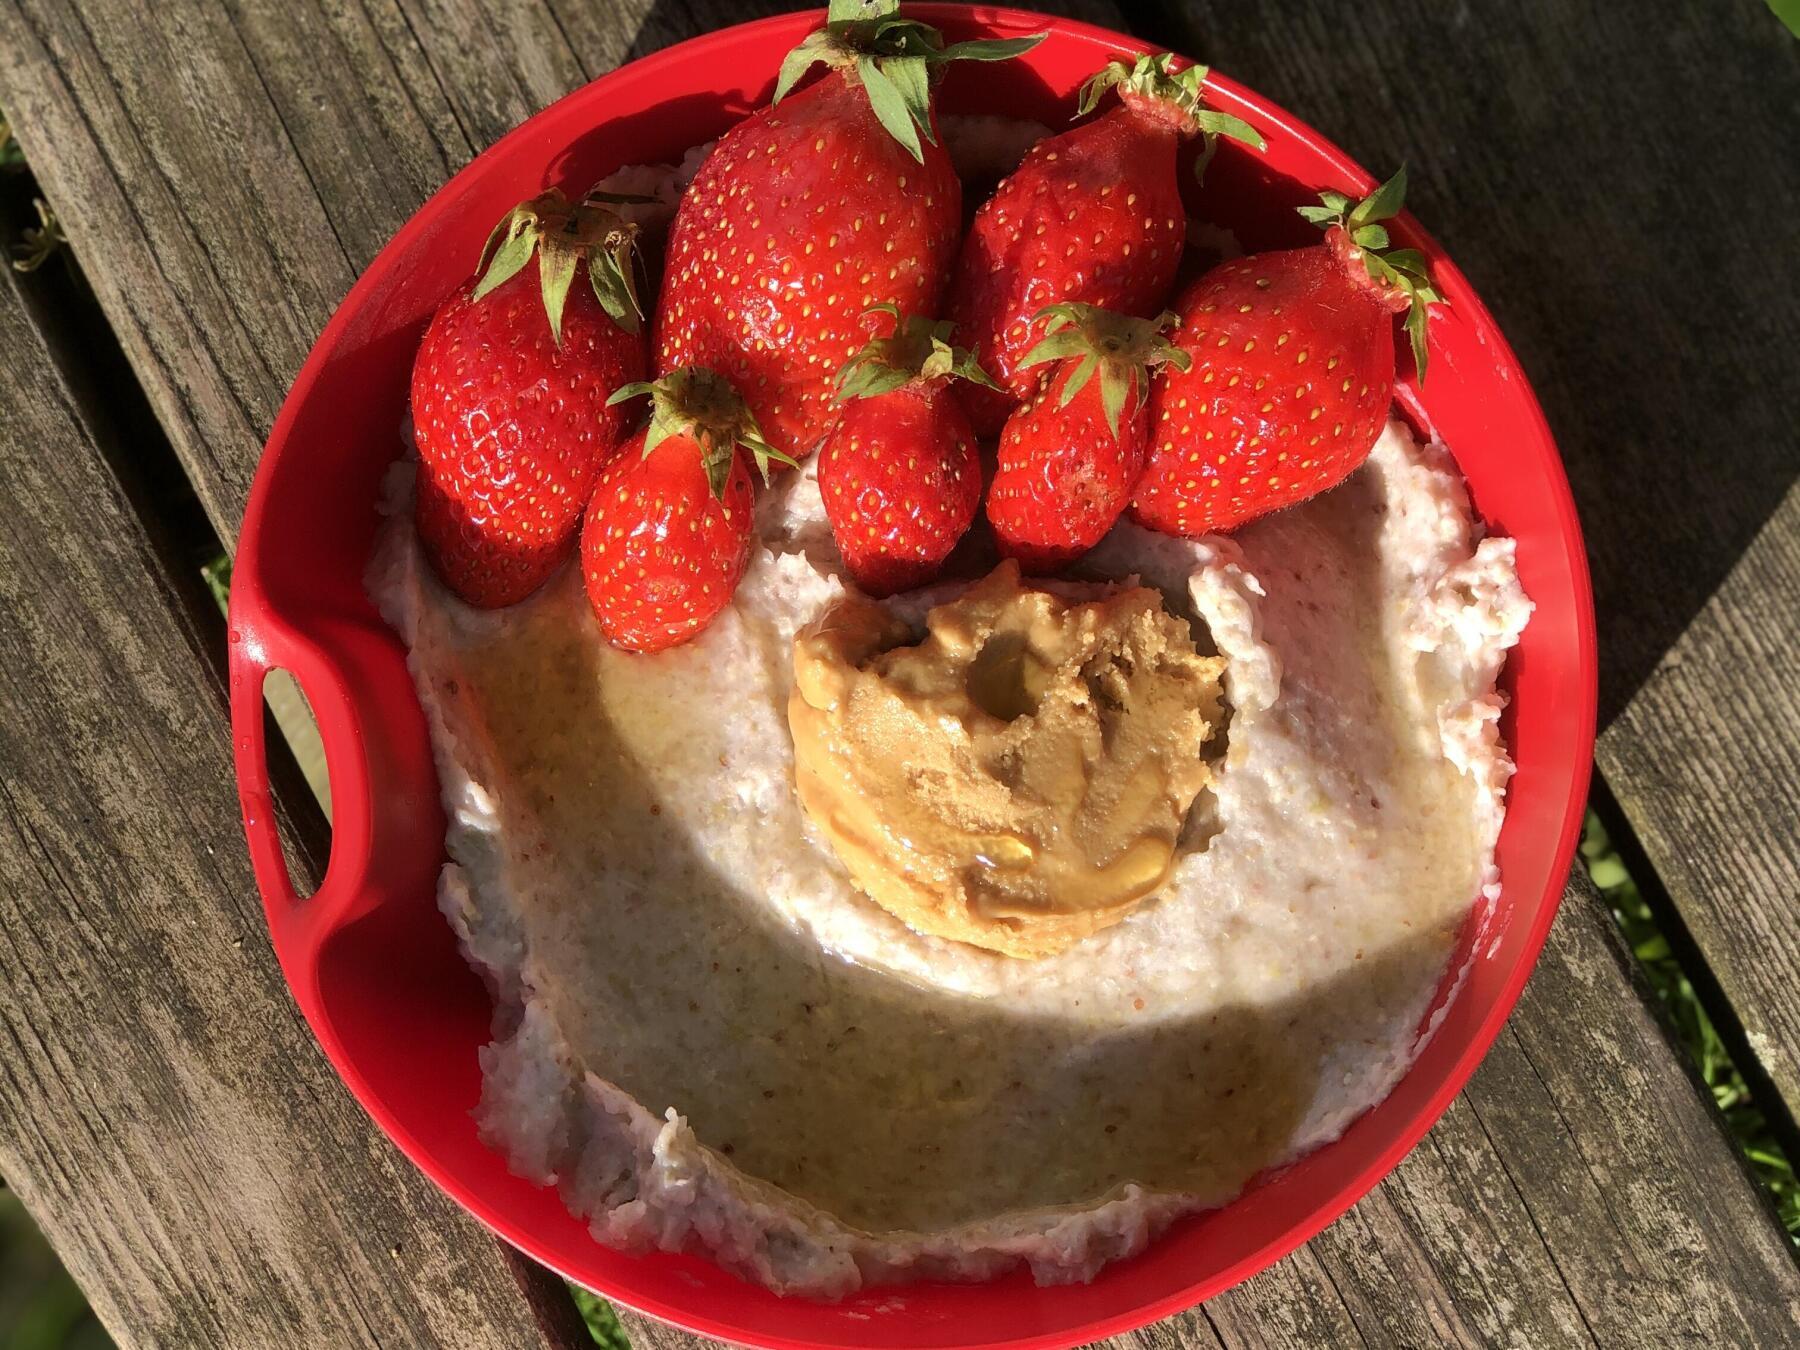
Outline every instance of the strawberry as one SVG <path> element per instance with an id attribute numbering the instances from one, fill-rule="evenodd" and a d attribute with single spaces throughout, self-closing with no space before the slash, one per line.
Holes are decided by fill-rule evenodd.
<path id="1" fill-rule="evenodd" d="M 1098 543 L 1121 515 L 1144 464 L 1149 432 L 1147 398 L 1152 366 L 1185 367 L 1189 358 L 1161 332 L 1176 316 L 1166 313 L 1152 322 L 1087 305 L 1064 302 L 1042 313 L 1048 335 L 1019 363 L 1026 368 L 1056 362 L 1046 383 L 1003 427 L 998 448 L 998 470 L 989 490 L 987 513 L 1002 552 L 1032 571 L 1046 571 L 1074 560 Z"/>
<path id="2" fill-rule="evenodd" d="M 1323 244 L 1225 262 L 1197 279 L 1178 300 L 1182 348 L 1193 358 L 1188 368 L 1166 367 L 1153 382 L 1150 407 L 1155 429 L 1149 460 L 1130 505 L 1133 518 L 1154 529 L 1185 536 L 1229 529 L 1333 487 L 1364 461 L 1386 421 L 1394 384 L 1393 315 L 1403 310 L 1421 383 L 1426 369 L 1426 309 L 1442 298 L 1431 285 L 1424 258 L 1415 249 L 1387 249 L 1388 234 L 1381 222 L 1399 213 L 1405 190 L 1404 169 L 1358 204 L 1339 193 L 1324 193 L 1321 206 L 1301 208 L 1301 215 L 1327 229 Z"/>
<path id="3" fill-rule="evenodd" d="M 416 522 L 427 555 L 441 579 L 467 603 L 489 609 L 514 603 L 534 591 L 570 551 L 594 477 L 625 429 L 624 413 L 607 406 L 607 394 L 623 382 L 641 379 L 647 365 L 633 281 L 636 229 L 597 199 L 572 205 L 554 188 L 510 212 L 489 238 L 478 282 L 459 290 L 437 309 L 420 344 L 412 372 L 411 404 L 420 463 Z M 585 266 L 589 286 L 572 286 L 574 275 Z"/>
<path id="4" fill-rule="evenodd" d="M 1080 302 L 1139 316 L 1157 312 L 1174 282 L 1185 239 L 1185 217 L 1178 180 L 1177 150 L 1184 137 L 1205 137 L 1201 168 L 1221 133 L 1260 147 L 1263 140 L 1246 122 L 1200 104 L 1207 69 L 1197 65 L 1176 71 L 1173 56 L 1166 53 L 1112 62 L 1085 84 L 1078 107 L 1082 116 L 1092 112 L 1107 89 L 1117 88 L 1120 101 L 1104 114 L 1038 144 L 975 216 L 957 261 L 948 314 L 977 356 L 1004 386 L 1004 392 L 962 391 L 977 431 L 984 436 L 997 432 L 1011 411 L 1032 394 L 1042 372 L 1026 368 L 1023 358 L 1033 345 L 1033 317 L 1055 302 Z"/>
<path id="5" fill-rule="evenodd" d="M 701 368 L 682 368 L 656 382 L 626 384 L 610 397 L 613 405 L 648 393 L 653 401 L 649 422 L 600 473 L 581 530 L 581 558 L 588 597 L 605 638 L 616 647 L 639 652 L 657 652 L 686 640 L 708 625 L 729 601 L 748 563 L 752 541 L 753 489 L 740 449 L 749 453 L 766 480 L 769 461 L 780 457 L 765 441 L 742 399 L 725 378 Z"/>
<path id="6" fill-rule="evenodd" d="M 986 383 L 988 377 L 964 350 L 949 345 L 950 325 L 914 316 L 903 321 L 893 306 L 877 307 L 895 318 L 894 335 L 873 341 L 840 369 L 837 388 L 845 407 L 821 446 L 818 476 L 826 513 L 847 568 L 863 591 L 880 597 L 921 585 L 935 573 L 971 524 L 980 501 L 981 473 L 975 438 L 949 384 L 954 376 Z"/>
<path id="7" fill-rule="evenodd" d="M 934 29 L 894 17 L 895 0 L 833 0 L 826 28 L 806 39 L 783 63 L 772 106 L 749 116 L 719 141 L 679 204 L 669 241 L 655 344 L 659 372 L 694 363 L 721 371 L 738 386 L 772 442 L 796 457 L 809 453 L 833 421 L 832 377 L 861 341 L 860 317 L 871 305 L 890 302 L 906 312 L 934 312 L 953 261 L 961 219 L 961 188 L 946 151 L 938 144 L 928 96 L 933 72 L 953 59 L 999 60 L 1030 47 L 1037 39 L 945 45 Z M 794 83 L 818 61 L 830 67 L 822 79 L 790 96 Z"/>

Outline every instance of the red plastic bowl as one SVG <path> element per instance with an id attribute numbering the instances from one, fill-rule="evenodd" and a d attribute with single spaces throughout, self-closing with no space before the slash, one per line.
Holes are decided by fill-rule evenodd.
<path id="1" fill-rule="evenodd" d="M 1038 1289 L 1023 1272 L 985 1285 L 884 1287 L 836 1304 L 777 1298 L 694 1256 L 624 1256 L 596 1243 L 555 1192 L 518 1178 L 476 1137 L 477 1047 L 488 1039 L 489 1001 L 433 904 L 445 833 L 425 724 L 398 644 L 363 593 L 380 477 L 396 454 L 413 350 L 431 309 L 467 275 L 494 220 L 548 182 L 578 191 L 621 164 L 673 160 L 767 100 L 781 56 L 818 22 L 817 14 L 780 17 L 715 33 L 639 60 L 562 99 L 493 146 L 436 193 L 376 258 L 327 325 L 285 403 L 266 448 L 242 531 L 231 604 L 231 690 L 238 773 L 247 835 L 276 950 L 298 1003 L 345 1082 L 400 1148 L 462 1205 L 536 1260 L 633 1308 L 707 1334 L 759 1346 L 1052 1346 L 1113 1334 L 1185 1308 L 1261 1270 L 1329 1223 L 1398 1163 L 1463 1085 L 1516 1000 L 1554 915 L 1581 821 L 1593 739 L 1596 665 L 1590 590 L 1573 503 L 1553 441 L 1518 362 L 1469 284 L 1412 220 L 1401 218 L 1395 233 L 1430 256 L 1448 305 L 1433 317 L 1430 394 L 1402 389 L 1405 407 L 1452 446 L 1485 520 L 1518 540 L 1519 570 L 1538 609 L 1506 671 L 1513 702 L 1504 729 L 1519 766 L 1499 847 L 1506 893 L 1492 913 L 1472 917 L 1462 943 L 1470 967 L 1438 1030 L 1401 1085 L 1336 1142 L 1255 1182 L 1235 1204 L 1181 1222 L 1139 1258 L 1107 1267 L 1092 1284 Z M 1229 79 L 1213 78 L 1213 99 L 1266 133 L 1267 151 L 1222 150 L 1198 206 L 1254 246 L 1305 240 L 1311 232 L 1288 210 L 1323 187 L 1367 191 L 1372 178 L 1317 133 Z M 940 107 L 1067 121 L 1078 84 L 1108 57 L 1143 45 L 1088 25 L 1007 9 L 918 4 L 917 14 L 955 38 L 1048 31 L 1049 38 L 1020 61 L 952 73 Z M 275 666 L 296 674 L 320 721 L 335 809 L 333 853 L 319 892 L 303 900 L 289 880 L 275 829 L 264 756 L 261 682 Z"/>

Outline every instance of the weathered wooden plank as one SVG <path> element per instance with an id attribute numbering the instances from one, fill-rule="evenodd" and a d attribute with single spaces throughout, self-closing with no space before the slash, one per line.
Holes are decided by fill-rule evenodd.
<path id="1" fill-rule="evenodd" d="M 334 1076 L 293 1006 L 269 948 L 238 825 L 221 683 L 204 650 L 222 645 L 188 579 L 176 579 L 106 469 L 100 450 L 8 283 L 0 285 L 0 614 L 0 1007 L 0 1170 L 38 1218 L 120 1344 L 231 1347 L 285 1344 L 575 1347 L 584 1337 L 560 1288 L 534 1268 L 500 1259 L 499 1245 L 438 1192 L 379 1135 Z"/>
<path id="2" fill-rule="evenodd" d="M 581 76 L 702 26 L 707 7 L 659 4 L 614 21 L 571 5 L 494 20 L 447 0 L 429 5 L 303 13 L 253 6 L 232 13 L 223 29 L 209 12 L 148 19 L 121 7 L 25 5 L 24 41 L 0 54 L 0 96 L 15 113 L 54 198 L 89 203 L 71 227 L 96 271 L 96 286 L 223 532 L 231 531 L 268 421 L 310 337 L 353 274 L 446 170 Z M 1601 1326 L 1651 1337 L 1680 1330 L 1670 1303 L 1627 1297 L 1611 1312 L 1609 1279 L 1622 1270 L 1691 1286 L 1709 1324 L 1751 1336 L 1794 1314 L 1791 1266 L 1727 1145 L 1706 1131 L 1707 1114 L 1605 945 L 1604 914 L 1584 895 L 1580 933 L 1559 929 L 1538 984 L 1563 962 L 1562 1003 L 1529 997 L 1494 1058 L 1426 1145 L 1349 1217 L 1295 1257 L 1196 1314 L 1145 1334 L 1146 1343 L 1310 1344 L 1325 1340 L 1576 1343 Z M 256 182 L 284 211 L 256 210 L 257 240 L 226 228 L 196 242 L 183 223 L 245 216 L 245 176 L 219 168 L 231 143 L 256 144 Z M 1321 44 L 1300 79 L 1335 91 L 1343 33 L 1302 14 Z M 1597 1057 L 1562 1077 L 1562 1043 L 1592 1034 L 1630 1049 L 1596 1080 Z M 1599 1164 L 1631 1148 L 1662 1157 L 1647 1198 Z M 1394 48 L 1384 17 L 1362 15 L 1352 36 L 1371 53 Z M 403 74 L 404 97 L 360 99 L 353 88 L 381 71 Z M 636 1323 L 640 1344 L 692 1344 L 688 1338 Z M 1570 1113 L 1563 1094 L 1599 1089 L 1593 1112 Z M 1207 25 L 1244 34 L 1254 20 L 1231 11 Z M 1646 1207 L 1623 1227 L 1601 1221 L 1628 1200 Z M 1509 69 L 1503 52 L 1487 46 L 1488 86 Z M 1278 84 L 1228 60 L 1227 67 L 1282 97 Z M 255 305 L 228 281 L 261 275 Z M 195 112 L 196 68 L 208 79 L 204 117 Z M 1544 1079 L 1515 1071 L 1529 1046 Z M 1567 1026 L 1570 1005 L 1589 1009 L 1592 1026 Z M 1353 125 L 1328 108 L 1314 116 L 1334 130 Z M 1682 1159 L 1693 1187 L 1671 1176 L 1667 1158 Z M 1572 1195 L 1582 1202 L 1567 1220 L 1558 1208 Z M 1361 95 L 1346 76 L 1345 103 Z"/>
<path id="3" fill-rule="evenodd" d="M 1792 673 L 1800 648 L 1800 437 L 1792 413 L 1800 394 L 1800 272 L 1783 252 L 1800 209 L 1800 165 L 1787 112 L 1800 102 L 1800 47 L 1758 0 L 1623 7 L 1552 0 L 1479 8 L 1400 0 L 1377 8 L 1160 3 L 1156 30 L 1167 42 L 1189 45 L 1322 128 L 1371 166 L 1409 161 L 1415 206 L 1493 307 L 1532 376 L 1571 469 L 1593 565 L 1603 659 L 1600 766 L 1781 1099 L 1790 1120 L 1800 1113 L 1800 688 Z M 1669 98 L 1703 78 L 1705 98 Z"/>
<path id="4" fill-rule="evenodd" d="M 1795 487 L 1709 602 L 1600 741 L 1598 759 L 1608 782 L 1741 1025 L 1752 1053 L 1793 1115 L 1800 1114 L 1800 487 Z"/>

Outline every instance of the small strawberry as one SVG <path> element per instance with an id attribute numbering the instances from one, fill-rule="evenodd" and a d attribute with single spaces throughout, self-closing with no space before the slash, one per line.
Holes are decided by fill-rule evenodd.
<path id="1" fill-rule="evenodd" d="M 1401 210 L 1406 181 L 1403 170 L 1358 204 L 1338 192 L 1322 194 L 1323 206 L 1301 208 L 1301 215 L 1327 229 L 1323 244 L 1226 261 L 1194 281 L 1176 304 L 1182 323 L 1180 346 L 1193 357 L 1189 368 L 1165 368 L 1152 383 L 1153 437 L 1150 458 L 1129 508 L 1135 520 L 1154 529 L 1185 536 L 1230 529 L 1333 487 L 1364 461 L 1386 421 L 1394 385 L 1393 314 L 1407 310 L 1406 326 L 1421 383 L 1426 369 L 1426 306 L 1440 301 L 1419 251 L 1389 248 L 1385 221 Z"/>
<path id="2" fill-rule="evenodd" d="M 1108 89 L 1117 88 L 1120 101 L 1105 114 L 1039 143 L 975 216 L 958 258 L 948 314 L 977 356 L 1004 386 L 1004 392 L 961 391 L 979 434 L 996 433 L 1010 412 L 1033 393 L 1041 373 L 1023 366 L 1034 337 L 1033 318 L 1047 306 L 1065 301 L 1095 305 L 1139 317 L 1160 309 L 1175 278 L 1185 239 L 1185 216 L 1177 174 L 1177 151 L 1182 140 L 1200 134 L 1206 143 L 1197 167 L 1203 167 L 1221 133 L 1260 147 L 1260 134 L 1236 117 L 1200 105 L 1206 67 L 1175 69 L 1173 56 L 1162 54 L 1112 62 L 1084 85 L 1078 111 L 1088 115 Z"/>
<path id="3" fill-rule="evenodd" d="M 988 383 L 988 378 L 966 351 L 949 345 L 950 325 L 915 316 L 902 321 L 894 306 L 879 306 L 897 321 L 893 336 L 872 341 L 838 372 L 838 398 L 848 402 L 822 445 L 818 476 L 825 509 L 840 551 L 853 578 L 865 592 L 880 597 L 916 587 L 931 578 L 971 524 L 980 500 L 981 474 L 975 438 L 949 383 L 956 377 Z"/>
<path id="4" fill-rule="evenodd" d="M 1038 39 L 945 44 L 935 29 L 895 17 L 896 0 L 833 0 L 826 28 L 810 36 L 783 62 L 773 104 L 747 118 L 720 140 L 683 196 L 671 231 L 658 314 L 657 369 L 664 372 L 689 364 L 714 368 L 736 383 L 773 444 L 797 457 L 809 453 L 834 420 L 832 375 L 861 343 L 860 317 L 871 305 L 890 302 L 906 312 L 935 312 L 953 260 L 961 221 L 961 188 L 946 151 L 939 145 L 929 101 L 934 72 L 953 59 L 999 60 L 1027 49 Z M 796 81 L 819 61 L 830 67 L 818 82 L 790 95 Z"/>
<path id="5" fill-rule="evenodd" d="M 416 520 L 424 548 L 440 578 L 466 602 L 486 609 L 515 603 L 536 589 L 570 551 L 595 474 L 624 431 L 625 415 L 607 405 L 607 394 L 621 383 L 643 378 L 646 362 L 634 284 L 636 230 L 598 199 L 572 205 L 554 188 L 508 213 L 482 251 L 487 264 L 474 285 L 459 290 L 438 308 L 420 344 L 412 372 L 411 404 L 420 463 Z M 576 271 L 586 267 L 589 286 L 572 286 Z"/>
<path id="6" fill-rule="evenodd" d="M 1027 570 L 1045 571 L 1070 562 L 1097 544 L 1122 514 L 1144 464 L 1150 426 L 1147 401 L 1151 367 L 1166 365 L 1183 370 L 1190 359 L 1161 332 L 1176 316 L 1166 313 L 1152 322 L 1087 305 L 1064 302 L 1043 312 L 1047 335 L 1021 362 L 1022 368 L 1055 362 L 1047 382 L 1003 427 L 998 448 L 998 470 L 988 493 L 987 512 L 1003 554 L 1018 559 Z"/>
<path id="7" fill-rule="evenodd" d="M 705 369 L 683 368 L 654 383 L 628 383 L 611 396 L 613 405 L 647 393 L 653 399 L 650 420 L 600 473 L 582 526 L 581 550 L 586 592 L 604 635 L 614 646 L 637 652 L 656 652 L 683 642 L 707 626 L 728 603 L 749 561 L 752 541 L 753 489 L 740 449 L 749 453 L 766 480 L 769 461 L 781 457 L 763 440 L 755 420 L 727 380 Z"/>

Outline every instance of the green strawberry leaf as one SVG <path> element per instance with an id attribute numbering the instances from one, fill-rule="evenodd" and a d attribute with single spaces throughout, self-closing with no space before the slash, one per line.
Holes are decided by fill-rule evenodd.
<path id="1" fill-rule="evenodd" d="M 1078 360 L 1078 364 L 1063 383 L 1058 406 L 1064 408 L 1099 369 L 1101 376 L 1102 406 L 1115 438 L 1119 435 L 1119 416 L 1134 390 L 1139 404 L 1147 394 L 1149 367 L 1170 363 L 1185 371 L 1192 361 L 1163 331 L 1179 324 L 1178 315 L 1167 311 L 1151 321 L 1078 302 L 1064 302 L 1041 309 L 1034 318 L 1044 324 L 1046 335 L 1026 356 L 1023 366 L 1054 360 Z"/>
<path id="2" fill-rule="evenodd" d="M 1215 137 L 1223 135 L 1260 150 L 1266 147 L 1265 138 L 1250 123 L 1234 115 L 1208 108 L 1199 108 L 1193 115 L 1202 132 Z"/>
<path id="3" fill-rule="evenodd" d="M 1369 224 L 1357 228 L 1352 235 L 1353 242 L 1360 247 L 1367 249 L 1381 249 L 1388 245 L 1389 237 L 1385 228 L 1378 224 Z"/>
<path id="4" fill-rule="evenodd" d="M 1201 129 L 1203 140 L 1202 147 L 1194 162 L 1195 182 L 1203 182 L 1205 173 L 1216 154 L 1221 136 L 1227 136 L 1261 150 L 1267 145 L 1262 135 L 1243 119 L 1211 109 L 1197 108 L 1193 113 L 1195 122 Z"/>
<path id="5" fill-rule="evenodd" d="M 1369 276 L 1377 281 L 1392 285 L 1400 284 L 1399 277 L 1380 255 L 1371 251 L 1365 251 L 1362 259 Z"/>
<path id="6" fill-rule="evenodd" d="M 494 254 L 472 295 L 472 300 L 480 300 L 521 271 L 533 254 L 537 241 L 536 227 L 516 228 Z"/>
<path id="7" fill-rule="evenodd" d="M 555 344 L 560 348 L 562 320 L 568 293 L 576 272 L 580 256 L 576 251 L 558 243 L 552 244 L 553 236 L 546 236 L 538 252 L 542 301 Z"/>
<path id="8" fill-rule="evenodd" d="M 647 460 L 660 444 L 679 429 L 662 411 L 659 400 L 659 405 L 652 415 L 645 433 L 645 441 L 641 457 Z"/>
<path id="9" fill-rule="evenodd" d="M 1165 103 L 1192 121 L 1193 127 L 1204 139 L 1193 166 L 1197 182 L 1202 179 L 1216 152 L 1220 136 L 1227 136 L 1261 150 L 1266 144 L 1261 134 L 1243 118 L 1201 105 L 1208 68 L 1196 64 L 1176 71 L 1172 54 L 1166 52 L 1139 56 L 1134 61 L 1116 57 L 1082 86 L 1078 96 L 1078 114 L 1084 116 L 1094 112 L 1106 90 L 1113 89 Z"/>
<path id="10" fill-rule="evenodd" d="M 1347 222 L 1352 231 L 1363 225 L 1392 218 L 1403 208 L 1407 182 L 1406 170 L 1403 164 L 1389 180 L 1379 186 L 1350 211 Z"/>
<path id="11" fill-rule="evenodd" d="M 656 385 L 648 381 L 636 381 L 620 386 L 606 400 L 607 406 L 614 406 L 638 397 L 655 394 Z"/>
<path id="12" fill-rule="evenodd" d="M 1409 248 L 1388 250 L 1383 256 L 1387 263 L 1396 270 L 1424 280 L 1429 278 L 1428 262 L 1419 250 Z"/>
<path id="13" fill-rule="evenodd" d="M 793 468 L 798 468 L 798 461 L 768 443 L 762 436 L 753 419 L 749 417 L 747 427 L 739 433 L 737 444 L 751 453 L 753 462 L 765 486 L 770 482 L 770 463 L 778 463 Z"/>
<path id="14" fill-rule="evenodd" d="M 1025 367 L 1067 358 L 1089 350 L 1089 345 L 1084 335 L 1078 329 L 1063 327 L 1056 331 L 1051 332 L 1031 348 L 1020 364 Z"/>
<path id="15" fill-rule="evenodd" d="M 614 253 L 600 252 L 589 256 L 588 273 L 591 289 L 605 313 L 625 332 L 635 334 L 641 327 L 641 303 L 637 293 L 634 257 L 621 258 Z"/>
<path id="16" fill-rule="evenodd" d="M 1094 112 L 1105 92 L 1112 84 L 1103 82 L 1103 71 L 1084 83 L 1078 93 L 1077 112 L 1078 117 L 1085 117 Z"/>
<path id="17" fill-rule="evenodd" d="M 1058 400 L 1058 408 L 1066 407 L 1095 374 L 1099 367 L 1100 359 L 1098 354 L 1090 350 L 1081 360 L 1064 384 Z"/>
<path id="18" fill-rule="evenodd" d="M 656 382 L 638 382 L 622 386 L 609 397 L 609 406 L 648 393 L 653 401 L 642 454 L 647 457 L 672 435 L 685 435 L 697 444 L 710 493 L 721 501 L 729 485 L 731 471 L 739 445 L 751 453 L 766 482 L 770 460 L 793 465 L 795 461 L 766 443 L 755 419 L 728 380 L 705 368 L 683 366 Z"/>
<path id="19" fill-rule="evenodd" d="M 484 270 L 502 237 L 507 237 L 510 229 L 514 228 L 515 212 L 510 212 L 501 219 L 490 232 L 478 257 L 477 270 Z"/>
<path id="20" fill-rule="evenodd" d="M 911 119 L 928 142 L 935 144 L 936 139 L 931 126 L 929 77 L 927 58 L 919 55 L 893 58 L 879 62 L 879 68 L 895 86 Z"/>
<path id="21" fill-rule="evenodd" d="M 829 31 L 821 30 L 811 34 L 785 55 L 779 70 L 777 83 L 770 105 L 778 105 L 806 73 L 816 64 L 829 61 L 836 50 L 836 46 Z"/>
<path id="22" fill-rule="evenodd" d="M 1195 158 L 1193 166 L 1193 174 L 1196 184 L 1204 183 L 1206 172 L 1217 153 L 1219 137 L 1208 135 L 1203 137 L 1201 147 Z"/>
<path id="23" fill-rule="evenodd" d="M 873 361 L 858 361 L 853 359 L 840 369 L 836 382 L 834 401 L 840 405 L 856 398 L 872 397 L 891 392 L 902 387 L 914 377 L 912 372 Z"/>
<path id="24" fill-rule="evenodd" d="M 1419 384 L 1422 388 L 1425 382 L 1428 358 L 1427 345 L 1427 305 L 1416 297 L 1405 321 L 1405 328 L 1411 344 Z"/>
<path id="25" fill-rule="evenodd" d="M 939 51 L 934 59 L 941 62 L 968 60 L 980 62 L 994 62 L 1011 59 L 1030 51 L 1047 37 L 1047 32 L 1011 39 L 971 40 L 953 44 Z"/>
<path id="26" fill-rule="evenodd" d="M 698 435 L 697 439 L 701 448 L 702 466 L 706 476 L 710 493 L 717 500 L 723 500 L 729 481 L 736 450 L 734 443 L 709 435 Z"/>
<path id="27" fill-rule="evenodd" d="M 1342 212 L 1328 205 L 1296 207 L 1298 214 L 1313 224 L 1324 227 L 1334 224 L 1341 219 Z"/>
<path id="28" fill-rule="evenodd" d="M 874 58 L 865 55 L 856 58 L 856 68 L 877 118 L 888 132 L 921 164 L 924 158 L 912 112 L 901 92 L 882 70 Z"/>
<path id="29" fill-rule="evenodd" d="M 953 367 L 952 373 L 958 377 L 994 390 L 1003 392 L 1002 387 L 988 373 L 973 354 L 957 347 L 954 351 L 960 354 Z"/>
<path id="30" fill-rule="evenodd" d="M 1101 393 L 1103 410 L 1115 441 L 1119 438 L 1119 419 L 1131 386 L 1136 384 L 1137 369 L 1133 368 L 1130 372 L 1121 371 L 1116 367 L 1109 366 L 1101 375 Z"/>
<path id="31" fill-rule="evenodd" d="M 827 15 L 827 24 L 846 24 L 884 18 L 897 14 L 900 0 L 830 0 Z"/>

